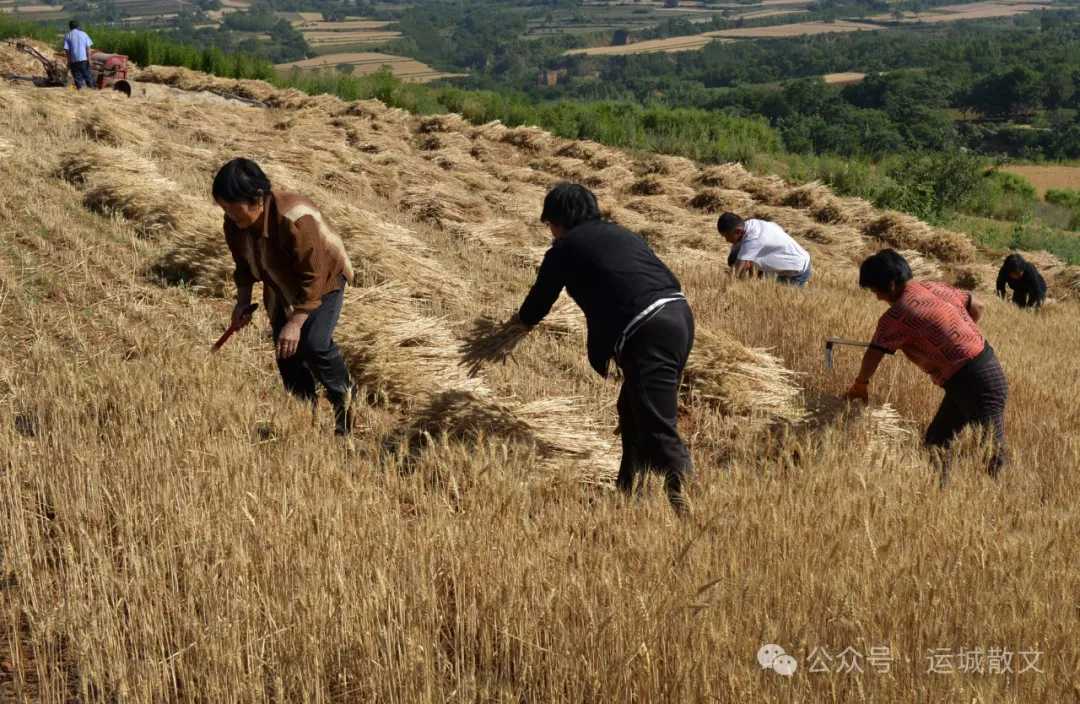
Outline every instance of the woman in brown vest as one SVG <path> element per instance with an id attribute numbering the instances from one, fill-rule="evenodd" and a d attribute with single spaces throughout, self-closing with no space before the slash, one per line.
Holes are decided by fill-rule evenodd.
<path id="1" fill-rule="evenodd" d="M 351 403 L 353 387 L 342 355 L 332 338 L 341 311 L 345 286 L 353 280 L 353 269 L 341 240 L 326 224 L 313 202 L 297 194 L 272 189 L 269 179 L 254 161 L 237 157 L 223 166 L 214 178 L 212 196 L 225 213 L 224 234 L 235 263 L 234 279 L 238 292 L 232 320 L 237 329 L 250 322 L 249 309 L 254 282 L 263 281 L 263 301 L 270 319 L 277 352 L 277 365 L 286 390 L 300 398 L 316 402 L 316 382 L 322 384 L 335 412 L 335 433 L 346 436 L 352 429 Z"/>

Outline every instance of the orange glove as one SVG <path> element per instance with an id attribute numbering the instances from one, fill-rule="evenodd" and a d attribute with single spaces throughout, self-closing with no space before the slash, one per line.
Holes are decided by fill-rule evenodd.
<path id="1" fill-rule="evenodd" d="M 856 380 L 847 391 L 846 396 L 849 400 L 857 400 L 868 404 L 868 382 L 864 382 Z"/>

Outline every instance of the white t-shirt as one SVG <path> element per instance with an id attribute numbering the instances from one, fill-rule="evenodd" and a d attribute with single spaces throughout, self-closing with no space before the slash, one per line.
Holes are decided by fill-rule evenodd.
<path id="1" fill-rule="evenodd" d="M 776 223 L 755 219 L 744 221 L 745 234 L 740 243 L 737 257 L 741 261 L 749 261 L 767 274 L 777 274 L 796 275 L 805 271 L 810 263 L 810 254 L 796 242 Z"/>

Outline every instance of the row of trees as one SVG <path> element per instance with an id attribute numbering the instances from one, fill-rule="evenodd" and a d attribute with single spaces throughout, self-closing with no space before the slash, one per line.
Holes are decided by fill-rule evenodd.
<path id="1" fill-rule="evenodd" d="M 786 148 L 794 152 L 876 157 L 902 149 L 933 150 L 962 147 L 980 152 L 1053 159 L 1080 157 L 1080 143 L 1076 139 L 1080 109 L 1080 11 L 1068 11 L 1018 19 L 1015 27 L 973 23 L 960 27 L 838 35 L 711 45 L 699 52 L 618 57 L 604 60 L 586 57 L 564 57 L 559 63 L 570 79 L 555 87 L 525 87 L 536 99 L 623 100 L 698 107 L 746 116 L 764 116 L 782 134 Z M 844 87 L 825 85 L 820 74 L 855 70 L 870 74 L 863 83 Z"/>
<path id="2" fill-rule="evenodd" d="M 311 55 L 311 49 L 302 34 L 286 20 L 276 16 L 267 6 L 259 6 L 254 9 L 225 15 L 220 28 L 204 27 L 199 17 L 189 14 L 180 16 L 175 27 L 166 34 L 177 42 L 205 47 L 213 47 L 228 53 L 240 52 L 263 58 L 273 63 L 281 63 L 305 58 Z"/>

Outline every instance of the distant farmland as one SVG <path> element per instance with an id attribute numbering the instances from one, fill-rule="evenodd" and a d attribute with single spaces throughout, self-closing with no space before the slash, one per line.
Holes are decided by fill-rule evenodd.
<path id="1" fill-rule="evenodd" d="M 721 30 L 708 33 L 710 36 L 730 38 L 777 38 L 860 31 L 872 31 L 881 30 L 882 26 L 860 22 L 842 21 L 827 22 L 823 21 L 810 21 L 806 22 L 779 25 Z"/>
<path id="2" fill-rule="evenodd" d="M 34 4 L 27 4 L 17 5 L 13 2 L 0 2 L 0 13 L 16 15 L 26 19 L 43 21 L 52 20 L 63 18 L 68 16 L 61 5 Z"/>
<path id="3" fill-rule="evenodd" d="M 1008 17 L 1049 8 L 1052 3 L 1044 2 L 1012 2 L 1002 0 L 1000 1 L 983 2 L 937 7 L 933 12 L 905 13 L 902 18 L 896 18 L 891 15 L 878 15 L 869 19 L 883 21 L 899 21 L 907 23 L 936 23 Z"/>
<path id="4" fill-rule="evenodd" d="M 644 41 L 623 45 L 571 50 L 565 53 L 570 54 L 580 54 L 596 56 L 609 56 L 635 54 L 662 53 L 671 53 L 698 50 L 710 42 L 717 40 L 712 33 Z"/>
<path id="5" fill-rule="evenodd" d="M 570 50 L 565 53 L 599 56 L 663 53 L 698 50 L 715 40 L 768 39 L 861 31 L 883 31 L 893 26 L 924 23 L 936 23 L 1008 17 L 1049 8 L 1053 4 L 1039 0 L 990 0 L 985 2 L 943 6 L 927 12 L 907 13 L 900 16 L 889 14 L 876 15 L 862 20 L 808 21 L 768 26 L 736 28 L 657 40 L 650 40 L 615 46 L 605 46 Z M 802 0 L 765 0 L 757 4 L 736 6 L 712 5 L 713 15 L 724 9 L 741 8 L 739 13 L 729 15 L 726 19 L 757 19 L 770 16 L 805 12 Z"/>
<path id="6" fill-rule="evenodd" d="M 767 9 L 759 11 L 753 12 L 736 16 L 736 18 L 745 20 L 766 18 L 767 17 L 779 16 L 797 14 L 804 14 L 809 11 L 805 9 Z"/>
<path id="7" fill-rule="evenodd" d="M 807 22 L 760 27 L 734 29 L 705 32 L 701 34 L 638 42 L 619 46 L 610 46 L 571 50 L 565 53 L 601 56 L 687 51 L 700 49 L 714 40 L 729 41 L 734 39 L 791 37 L 839 32 L 868 31 L 882 30 L 881 26 L 871 24 L 841 21 L 834 22 Z"/>
<path id="8" fill-rule="evenodd" d="M 126 24 L 139 23 L 162 23 L 176 18 L 179 12 L 192 7 L 190 0 L 112 0 L 112 4 L 123 16 L 121 22 Z M 6 13 L 36 21 L 45 21 L 66 18 L 78 13 L 78 10 L 69 10 L 66 5 L 28 4 L 17 5 L 13 2 L 0 2 L 0 13 Z M 227 6 L 231 3 L 243 3 L 242 7 L 247 7 L 250 3 L 243 0 L 226 0 L 223 4 Z"/>
<path id="9" fill-rule="evenodd" d="M 335 22 L 325 21 L 320 13 L 278 13 L 291 22 L 294 27 L 299 30 L 317 55 L 329 55 L 359 52 L 380 47 L 402 37 L 399 31 L 386 29 L 392 23 L 360 17 L 348 18 L 343 21 Z"/>
<path id="10" fill-rule="evenodd" d="M 340 65 L 353 65 L 353 73 L 360 75 L 375 73 L 385 66 L 389 68 L 394 75 L 404 81 L 424 83 L 443 78 L 456 77 L 462 75 L 444 73 L 422 63 L 405 57 L 373 52 L 350 52 L 346 53 L 328 54 L 309 59 L 276 65 L 278 69 L 284 71 L 298 70 L 305 71 L 334 70 Z"/>
<path id="11" fill-rule="evenodd" d="M 754 19 L 775 14 L 789 14 L 805 12 L 811 0 L 781 0 L 777 2 L 742 4 L 732 2 L 712 4 L 684 1 L 674 8 L 664 7 L 662 2 L 586 2 L 573 11 L 554 11 L 543 20 L 536 19 L 530 20 L 526 36 L 546 35 L 606 33 L 624 30 L 634 33 L 649 29 L 669 20 L 677 18 L 696 23 L 710 22 L 714 17 L 735 20 L 740 18 Z"/>
<path id="12" fill-rule="evenodd" d="M 1045 196 L 1046 191 L 1050 189 L 1065 189 L 1080 190 L 1080 167 L 1060 165 L 1008 165 L 1001 170 L 1019 175 L 1029 180 L 1036 189 L 1040 197 Z"/>
<path id="13" fill-rule="evenodd" d="M 832 85 L 844 85 L 858 83 L 865 79 L 865 74 L 857 72 L 842 72 L 840 73 L 832 73 L 823 75 L 822 77 L 825 83 Z"/>

